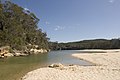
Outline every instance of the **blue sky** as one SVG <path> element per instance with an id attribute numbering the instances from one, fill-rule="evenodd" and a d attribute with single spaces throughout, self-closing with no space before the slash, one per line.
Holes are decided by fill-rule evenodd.
<path id="1" fill-rule="evenodd" d="M 15 3 L 16 3 L 21 6 L 28 9 L 34 13 L 36 14 L 36 15 L 40 20 L 39 24 L 38 25 L 43 31 L 47 33 L 48 37 L 52 40 L 51 41 L 65 42 L 70 41 L 76 41 L 88 39 L 94 39 L 103 38 L 107 39 L 116 38 L 120 37 L 120 0 L 11 0 Z"/>

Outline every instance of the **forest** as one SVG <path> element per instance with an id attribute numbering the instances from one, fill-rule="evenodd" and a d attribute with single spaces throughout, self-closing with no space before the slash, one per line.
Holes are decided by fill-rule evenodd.
<path id="1" fill-rule="evenodd" d="M 0 1 L 0 47 L 5 46 L 9 46 L 12 48 L 10 49 L 17 50 L 26 50 L 24 49 L 31 47 L 28 45 L 37 45 L 39 49 L 49 49 L 48 42 L 49 38 L 47 38 L 47 34 L 41 30 L 38 26 L 39 19 L 37 18 L 35 14 L 30 11 L 23 8 L 19 6 L 18 5 L 6 0 L 7 1 Z"/>
<path id="2" fill-rule="evenodd" d="M 50 45 L 52 50 L 75 50 L 90 49 L 119 49 L 120 47 L 120 39 L 119 38 L 117 39 L 113 39 L 109 40 L 105 39 L 101 39 L 87 40 L 79 41 L 75 42 L 61 43 L 55 42 L 51 42 Z"/>

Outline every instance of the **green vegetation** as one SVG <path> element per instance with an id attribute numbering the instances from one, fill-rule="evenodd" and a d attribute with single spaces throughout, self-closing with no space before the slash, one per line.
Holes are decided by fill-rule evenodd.
<path id="1" fill-rule="evenodd" d="M 104 39 L 97 39 L 93 40 L 86 40 L 75 42 L 62 43 L 52 42 L 50 44 L 52 50 L 61 50 L 59 49 L 64 50 L 73 50 L 88 49 L 119 49 L 120 47 L 120 39 L 114 39 L 110 40 Z"/>
<path id="2" fill-rule="evenodd" d="M 14 49 L 19 50 L 23 50 L 29 47 L 27 46 L 30 45 L 38 45 L 40 49 L 41 48 L 44 49 L 48 49 L 48 39 L 46 33 L 43 33 L 41 29 L 39 29 L 37 25 L 39 21 L 39 20 L 35 15 L 35 14 L 19 6 L 18 5 L 6 0 L 7 1 L 1 2 L 0 3 L 0 47 L 5 46 L 10 46 L 14 51 Z"/>

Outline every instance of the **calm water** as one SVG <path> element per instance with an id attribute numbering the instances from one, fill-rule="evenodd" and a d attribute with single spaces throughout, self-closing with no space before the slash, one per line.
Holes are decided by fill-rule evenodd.
<path id="1" fill-rule="evenodd" d="M 48 64 L 52 63 L 56 63 L 69 64 L 83 65 L 92 65 L 92 64 L 86 61 L 82 60 L 76 58 L 71 56 L 71 54 L 81 52 L 79 51 L 73 51 L 75 50 L 71 51 L 73 50 L 69 51 L 71 50 L 67 51 L 69 50 L 66 50 L 62 51 L 54 51 L 49 53 L 48 56 L 48 62 L 47 60 Z"/>
<path id="2" fill-rule="evenodd" d="M 5 59 L 0 59 L 0 80 L 17 80 L 26 73 L 32 70 L 36 69 L 40 67 L 44 67 L 49 65 L 53 63 L 71 64 L 84 65 L 92 65 L 91 63 L 81 60 L 78 59 L 71 56 L 71 54 L 79 52 L 80 51 L 69 51 L 65 50 L 67 51 L 52 51 L 47 54 L 29 55 L 31 56 L 23 57 L 13 57 Z"/>

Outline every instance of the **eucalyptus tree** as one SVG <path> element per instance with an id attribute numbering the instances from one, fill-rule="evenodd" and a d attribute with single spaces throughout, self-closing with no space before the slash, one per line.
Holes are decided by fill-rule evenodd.
<path id="1" fill-rule="evenodd" d="M 36 45 L 38 45 L 40 49 L 41 48 L 48 48 L 48 39 L 46 34 L 42 32 L 42 30 L 38 27 L 37 23 L 38 25 L 39 19 L 35 16 L 36 15 L 28 10 L 25 10 L 25 9 L 21 7 L 16 4 L 15 4 L 10 1 L 6 1 L 2 3 L 0 3 L 0 46 L 8 45 L 10 46 L 14 49 L 23 49 L 21 48 L 29 44 Z"/>

